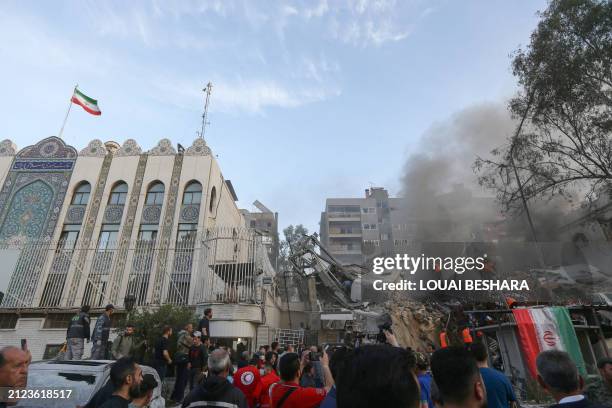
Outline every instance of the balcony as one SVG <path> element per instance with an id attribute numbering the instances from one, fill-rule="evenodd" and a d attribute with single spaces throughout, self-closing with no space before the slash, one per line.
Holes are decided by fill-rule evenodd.
<path id="1" fill-rule="evenodd" d="M 358 254 L 358 255 L 362 253 L 361 250 L 360 246 L 335 245 L 330 245 L 328 249 L 331 253 L 336 254 L 343 254 L 347 255 L 354 254 Z"/>
<path id="2" fill-rule="evenodd" d="M 360 238 L 362 235 L 361 230 L 357 228 L 330 228 L 328 233 L 329 237 L 344 238 Z"/>
<path id="3" fill-rule="evenodd" d="M 328 212 L 327 215 L 329 221 L 340 220 L 344 221 L 347 220 L 353 220 L 360 221 L 361 219 L 361 213 L 359 212 Z"/>

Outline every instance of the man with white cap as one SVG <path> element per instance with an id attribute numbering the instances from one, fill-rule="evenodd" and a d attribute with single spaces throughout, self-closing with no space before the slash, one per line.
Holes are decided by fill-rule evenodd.
<path id="1" fill-rule="evenodd" d="M 189 386 L 190 392 L 199 383 L 203 374 L 206 369 L 208 357 L 208 350 L 203 342 L 202 333 L 196 330 L 193 334 L 193 343 L 189 352 L 189 360 L 188 367 L 190 371 L 189 374 Z"/>

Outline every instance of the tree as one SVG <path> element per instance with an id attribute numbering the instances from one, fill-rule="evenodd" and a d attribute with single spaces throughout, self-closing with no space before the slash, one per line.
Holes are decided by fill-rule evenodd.
<path id="1" fill-rule="evenodd" d="M 492 158 L 478 158 L 474 165 L 481 185 L 495 190 L 499 200 L 507 211 L 520 206 L 521 195 L 515 172 L 523 185 L 523 194 L 527 200 L 538 198 L 549 199 L 556 196 L 571 197 L 575 191 L 581 191 L 589 199 L 612 185 L 612 2 L 589 0 L 552 0 L 546 10 L 540 14 L 541 20 L 532 35 L 529 47 L 516 51 L 512 64 L 513 71 L 521 88 L 519 94 L 510 101 L 509 108 L 514 117 L 526 120 L 523 129 L 508 144 L 492 151 Z"/>
<path id="2" fill-rule="evenodd" d="M 301 224 L 295 226 L 291 225 L 283 229 L 284 239 L 280 242 L 279 257 L 279 271 L 284 271 L 290 269 L 291 267 L 289 260 L 289 256 L 291 255 L 291 249 L 298 241 L 302 239 L 304 235 L 309 235 L 308 229 Z"/>

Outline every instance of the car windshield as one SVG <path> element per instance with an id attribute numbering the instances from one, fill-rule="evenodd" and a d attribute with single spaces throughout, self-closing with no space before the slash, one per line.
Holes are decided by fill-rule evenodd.
<path id="1" fill-rule="evenodd" d="M 71 394 L 69 399 L 44 399 L 44 407 L 59 407 L 85 405 L 91 397 L 96 386 L 97 377 L 96 373 L 43 370 L 37 370 L 31 368 L 28 374 L 28 389 L 64 390 L 71 390 Z M 18 407 L 41 407 L 41 399 L 38 400 L 23 400 L 19 402 Z"/>
<path id="2" fill-rule="evenodd" d="M 612 293 L 605 293 L 604 296 L 609 299 L 612 299 Z"/>

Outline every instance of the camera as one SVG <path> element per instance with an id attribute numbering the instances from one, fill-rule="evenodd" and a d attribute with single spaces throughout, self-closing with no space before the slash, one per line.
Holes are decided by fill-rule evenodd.
<path id="1" fill-rule="evenodd" d="M 384 344 L 388 342 L 387 341 L 384 330 L 390 331 L 388 332 L 393 333 L 392 328 L 392 321 L 391 317 L 388 313 L 384 313 L 384 314 L 377 318 L 376 321 L 379 331 L 376 337 L 377 344 L 378 343 Z"/>
<path id="2" fill-rule="evenodd" d="M 311 351 L 308 356 L 309 361 L 313 362 L 314 361 L 319 361 L 321 357 L 321 353 Z"/>

